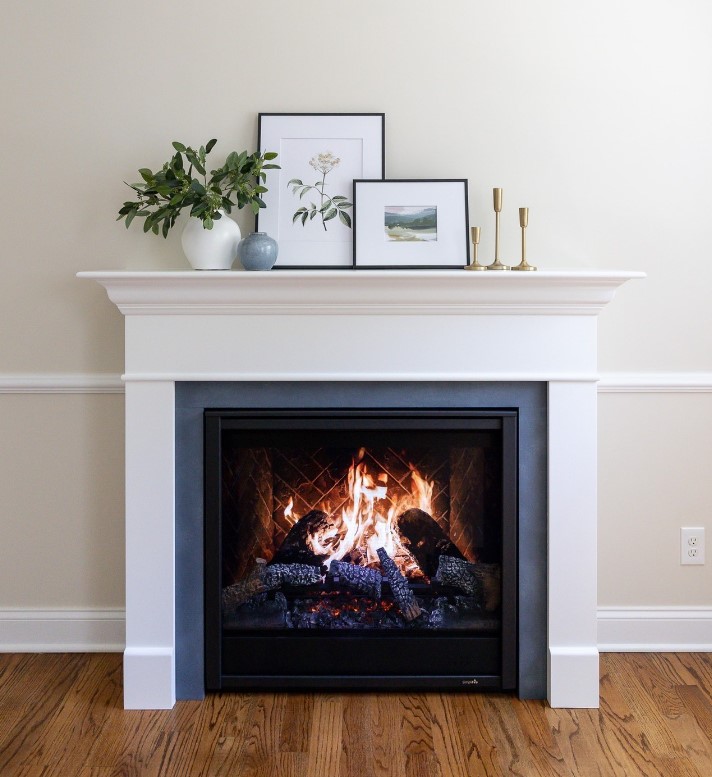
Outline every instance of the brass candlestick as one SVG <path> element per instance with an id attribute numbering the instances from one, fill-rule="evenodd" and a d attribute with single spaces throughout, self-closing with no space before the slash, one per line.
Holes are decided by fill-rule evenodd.
<path id="1" fill-rule="evenodd" d="M 520 264 L 511 268 L 512 270 L 523 271 L 535 271 L 537 267 L 528 264 L 526 257 L 526 229 L 528 225 L 528 208 L 524 207 L 519 209 L 519 219 L 522 232 L 522 258 Z"/>
<path id="2" fill-rule="evenodd" d="M 500 262 L 499 257 L 500 222 L 500 214 L 502 207 L 503 192 L 502 188 L 493 188 L 493 196 L 494 208 L 496 216 L 495 252 L 495 257 L 494 262 L 487 267 L 488 270 L 509 270 L 510 267 Z"/>
<path id="3" fill-rule="evenodd" d="M 471 227 L 471 235 L 473 247 L 473 259 L 471 264 L 466 267 L 465 269 L 477 271 L 487 270 L 487 266 L 483 265 L 478 262 L 478 245 L 480 241 L 481 227 Z"/>

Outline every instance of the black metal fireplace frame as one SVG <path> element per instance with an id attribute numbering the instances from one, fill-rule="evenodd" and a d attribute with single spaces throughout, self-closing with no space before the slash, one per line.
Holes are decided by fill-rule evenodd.
<path id="1" fill-rule="evenodd" d="M 233 689 L 361 688 L 368 689 L 431 688 L 474 690 L 484 689 L 515 690 L 517 686 L 518 626 L 518 410 L 510 408 L 465 409 L 437 408 L 407 409 L 268 409 L 212 409 L 204 411 L 204 493 L 205 529 L 204 544 L 205 686 L 207 690 Z M 224 428 L 263 432 L 271 430 L 333 430 L 426 431 L 501 429 L 502 473 L 502 622 L 500 634 L 494 637 L 432 633 L 399 635 L 365 634 L 256 633 L 237 637 L 223 637 L 220 601 L 221 565 L 221 441 Z M 392 653 L 395 639 L 401 652 L 418 657 L 402 671 L 388 669 L 380 674 L 364 671 L 360 659 L 365 648 Z M 317 651 L 323 655 L 339 655 L 341 664 L 319 674 L 302 671 L 302 658 Z M 256 658 L 246 661 L 241 673 L 223 671 L 223 653 L 232 649 L 237 638 L 241 655 Z M 280 672 L 266 672 L 264 655 L 279 656 Z M 477 654 L 486 671 L 471 671 L 470 657 Z"/>

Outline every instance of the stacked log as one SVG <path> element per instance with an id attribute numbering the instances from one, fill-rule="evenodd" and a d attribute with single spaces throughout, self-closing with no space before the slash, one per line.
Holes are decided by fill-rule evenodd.
<path id="1" fill-rule="evenodd" d="M 481 592 L 483 607 L 488 612 L 492 612 L 498 609 L 501 603 L 501 568 L 499 564 L 485 563 L 474 563 L 470 565 L 471 572 L 478 581 L 481 587 Z"/>
<path id="2" fill-rule="evenodd" d="M 263 576 L 263 581 L 269 590 L 275 590 L 283 585 L 296 586 L 306 586 L 315 584 L 321 582 L 322 578 L 322 573 L 320 567 L 297 563 L 291 564 L 279 564 L 275 563 L 266 567 Z"/>
<path id="3" fill-rule="evenodd" d="M 420 616 L 421 610 L 409 585 L 408 581 L 400 572 L 394 561 L 389 557 L 384 548 L 378 548 L 377 552 L 384 575 L 389 583 L 394 597 L 404 618 L 409 622 Z"/>
<path id="4" fill-rule="evenodd" d="M 436 573 L 434 577 L 434 581 L 444 585 L 455 587 L 467 594 L 471 596 L 478 595 L 480 588 L 480 584 L 477 578 L 472 573 L 469 563 L 465 560 L 445 555 L 439 558 L 439 564 Z"/>
<path id="5" fill-rule="evenodd" d="M 257 594 L 262 593 L 268 590 L 264 582 L 263 577 L 266 561 L 258 557 L 255 564 L 246 578 L 232 585 L 225 587 L 222 591 L 222 599 L 223 609 L 233 609 L 240 606 L 245 603 Z"/>
<path id="6" fill-rule="evenodd" d="M 232 585 L 225 587 L 222 592 L 222 603 L 224 609 L 233 609 L 242 605 L 260 594 L 279 589 L 282 585 L 299 586 L 307 586 L 321 582 L 322 574 L 319 567 L 302 564 L 276 564 L 266 565 L 265 559 L 258 559 L 247 578 Z"/>
<path id="7" fill-rule="evenodd" d="M 335 560 L 331 562 L 329 571 L 331 576 L 338 579 L 338 582 L 353 590 L 364 594 L 378 601 L 381 599 L 381 589 L 382 575 L 376 570 L 362 566 Z"/>
<path id="8" fill-rule="evenodd" d="M 398 530 L 408 549 L 417 562 L 419 567 L 427 577 L 432 579 L 438 568 L 438 562 L 443 555 L 464 560 L 464 557 L 438 524 L 427 512 L 416 508 L 412 508 L 404 512 L 398 519 Z"/>
<path id="9" fill-rule="evenodd" d="M 325 557 L 314 553 L 309 544 L 309 536 L 315 535 L 331 526 L 331 520 L 325 512 L 318 510 L 312 510 L 294 524 L 272 559 L 273 564 L 296 564 L 317 565 L 321 563 Z"/>
<path id="10" fill-rule="evenodd" d="M 443 555 L 440 559 L 437 571 L 434 577 L 434 581 L 444 585 L 455 587 L 470 596 L 475 596 L 486 611 L 492 612 L 499 608 L 501 601 L 501 567 L 497 564 L 474 563 Z"/>

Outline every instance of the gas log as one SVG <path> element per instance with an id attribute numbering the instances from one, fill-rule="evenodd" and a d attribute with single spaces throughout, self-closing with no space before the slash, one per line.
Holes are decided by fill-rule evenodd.
<path id="1" fill-rule="evenodd" d="M 233 609 L 243 604 L 257 594 L 267 591 L 268 589 L 264 582 L 263 577 L 266 562 L 264 559 L 258 558 L 255 565 L 245 579 L 224 588 L 222 592 L 222 603 L 224 609 Z"/>
<path id="2" fill-rule="evenodd" d="M 439 564 L 436 573 L 433 578 L 434 581 L 444 585 L 455 587 L 467 594 L 471 596 L 478 595 L 481 587 L 479 581 L 472 573 L 470 564 L 465 560 L 444 555 L 439 558 Z"/>
<path id="3" fill-rule="evenodd" d="M 381 588 L 382 576 L 378 571 L 370 568 L 335 560 L 331 562 L 329 572 L 332 577 L 338 577 L 340 583 L 351 589 L 367 595 L 377 601 L 381 599 Z"/>
<path id="4" fill-rule="evenodd" d="M 393 560 L 389 557 L 384 548 L 378 548 L 377 551 L 383 572 L 390 585 L 394 598 L 405 619 L 409 622 L 420 616 L 421 610 L 418 604 L 406 578 L 401 574 Z"/>
<path id="5" fill-rule="evenodd" d="M 302 564 L 274 564 L 266 565 L 265 559 L 257 559 L 257 563 L 253 568 L 247 578 L 223 589 L 222 594 L 223 607 L 227 609 L 233 609 L 240 606 L 259 594 L 279 589 L 282 585 L 295 586 L 306 586 L 321 582 L 322 574 L 319 567 Z"/>
<path id="6" fill-rule="evenodd" d="M 263 577 L 263 581 L 269 590 L 274 590 L 284 585 L 295 586 L 306 586 L 318 583 L 322 581 L 322 573 L 320 567 L 303 564 L 295 563 L 293 564 L 271 564 L 266 567 Z"/>
<path id="7" fill-rule="evenodd" d="M 458 588 L 470 596 L 475 596 L 482 608 L 489 612 L 494 612 L 501 604 L 501 570 L 499 564 L 475 563 L 469 562 L 447 556 L 442 556 L 436 573 L 433 579 L 438 583 Z"/>
<path id="8" fill-rule="evenodd" d="M 431 579 L 436 574 L 440 557 L 445 556 L 465 560 L 463 555 L 447 536 L 436 522 L 428 513 L 415 507 L 404 512 L 398 519 L 398 529 L 409 551 L 414 557 L 424 574 Z"/>
<path id="9" fill-rule="evenodd" d="M 313 534 L 317 534 L 320 529 L 328 528 L 331 524 L 328 516 L 325 512 L 318 510 L 312 510 L 301 518 L 292 527 L 272 559 L 272 564 L 304 564 L 312 566 L 319 565 L 324 560 L 325 556 L 314 554 L 308 542 L 308 537 Z"/>

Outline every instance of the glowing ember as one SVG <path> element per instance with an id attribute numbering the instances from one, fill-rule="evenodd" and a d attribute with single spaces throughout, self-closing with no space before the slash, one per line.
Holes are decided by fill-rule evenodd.
<path id="1" fill-rule="evenodd" d="M 424 479 L 415 468 L 411 465 L 411 495 L 401 495 L 394 501 L 388 498 L 388 476 L 386 472 L 370 473 L 364 459 L 366 451 L 361 448 L 357 459 L 353 460 L 347 474 L 348 502 L 339 515 L 333 515 L 325 504 L 320 507 L 329 517 L 327 521 L 307 536 L 306 541 L 313 553 L 324 558 L 324 564 L 328 567 L 331 562 L 344 560 L 365 566 L 379 566 L 377 550 L 382 547 L 396 563 L 403 574 L 411 578 L 425 576 L 402 540 L 397 523 L 399 516 L 408 509 L 418 508 L 432 516 L 432 498 L 434 482 Z M 292 521 L 298 521 L 298 517 L 293 513 L 293 500 L 290 500 L 283 514 Z"/>

